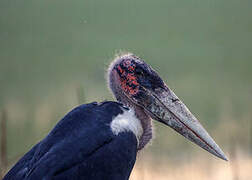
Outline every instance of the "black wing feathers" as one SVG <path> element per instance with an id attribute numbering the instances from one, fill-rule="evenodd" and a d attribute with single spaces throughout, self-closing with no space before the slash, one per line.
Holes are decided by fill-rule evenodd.
<path id="1" fill-rule="evenodd" d="M 111 120 L 120 113 L 122 113 L 122 105 L 115 102 L 105 102 L 101 104 L 93 103 L 79 106 L 66 115 L 54 128 L 48 135 L 48 136 L 30 150 L 8 173 L 3 180 L 20 179 L 32 180 L 69 179 L 67 180 L 78 179 L 88 179 L 92 180 L 105 179 L 115 179 L 119 180 L 128 178 L 134 164 L 136 156 L 137 142 L 136 138 L 132 132 L 122 133 L 117 136 L 113 134 L 110 128 Z"/>

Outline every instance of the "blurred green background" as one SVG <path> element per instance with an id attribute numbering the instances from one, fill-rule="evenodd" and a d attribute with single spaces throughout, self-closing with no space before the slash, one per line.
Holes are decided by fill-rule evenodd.
<path id="1" fill-rule="evenodd" d="M 232 157 L 233 148 L 251 156 L 252 149 L 252 46 L 252 1 L 222 0 L 193 1 L 183 0 L 155 0 L 108 0 L 104 1 L 92 0 L 77 0 L 73 1 L 65 0 L 0 0 L 0 112 L 6 112 L 7 119 L 7 151 L 9 166 L 16 162 L 18 157 L 30 149 L 33 145 L 44 137 L 61 118 L 66 113 L 79 104 L 95 101 L 111 100 L 112 96 L 108 89 L 104 78 L 106 69 L 116 53 L 123 51 L 129 51 L 139 56 L 152 66 L 198 118 L 218 143 L 228 155 Z M 168 128 L 155 122 L 155 141 L 142 153 L 157 159 L 167 159 L 179 161 L 197 156 L 205 156 L 209 159 L 214 158 Z"/>

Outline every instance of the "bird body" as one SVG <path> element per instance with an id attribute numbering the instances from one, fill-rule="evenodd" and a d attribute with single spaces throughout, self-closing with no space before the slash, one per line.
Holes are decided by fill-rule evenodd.
<path id="1" fill-rule="evenodd" d="M 13 167 L 5 177 L 4 180 L 11 179 L 26 179 L 33 180 L 44 178 L 42 179 L 67 180 L 91 179 L 96 180 L 100 179 L 117 180 L 124 180 L 128 179 L 136 159 L 138 139 L 137 138 L 137 129 L 132 122 L 133 117 L 128 115 L 132 110 L 125 107 L 121 104 L 116 102 L 107 101 L 102 103 L 93 103 L 79 106 L 67 114 L 43 140 L 36 145 Z M 129 127 L 128 122 L 131 122 Z M 137 126 L 140 125 L 138 121 Z"/>
<path id="2" fill-rule="evenodd" d="M 3 180 L 92 180 L 128 180 L 135 162 L 137 153 L 146 146 L 152 137 L 152 119 L 162 123 L 170 127 L 188 139 L 209 152 L 222 159 L 227 160 L 222 151 L 195 117 L 182 102 L 151 67 L 138 57 L 132 54 L 125 54 L 115 58 L 108 70 L 108 85 L 118 102 L 107 101 L 102 103 L 93 103 L 82 105 L 74 109 L 61 119 L 58 123 L 48 135 L 21 158 L 7 174 Z"/>

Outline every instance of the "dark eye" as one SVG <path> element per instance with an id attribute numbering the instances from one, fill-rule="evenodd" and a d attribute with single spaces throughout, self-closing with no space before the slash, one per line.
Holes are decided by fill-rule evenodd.
<path id="1" fill-rule="evenodd" d="M 143 70 L 138 68 L 136 68 L 135 73 L 138 75 L 142 75 L 143 77 L 144 73 Z"/>

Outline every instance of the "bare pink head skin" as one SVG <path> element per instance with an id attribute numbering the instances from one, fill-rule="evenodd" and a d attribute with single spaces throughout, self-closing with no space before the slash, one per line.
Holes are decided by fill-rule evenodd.
<path id="1" fill-rule="evenodd" d="M 124 105 L 134 109 L 136 115 L 141 122 L 143 129 L 143 133 L 139 141 L 139 145 L 138 150 L 142 149 L 152 138 L 152 126 L 151 119 L 156 120 L 170 127 L 188 139 L 207 151 L 224 160 L 227 160 L 226 156 L 196 118 L 183 103 L 163 81 L 160 77 L 151 67 L 138 57 L 130 53 L 126 53 L 116 57 L 108 69 L 108 80 L 109 86 L 116 99 Z"/>

